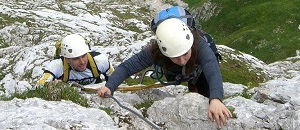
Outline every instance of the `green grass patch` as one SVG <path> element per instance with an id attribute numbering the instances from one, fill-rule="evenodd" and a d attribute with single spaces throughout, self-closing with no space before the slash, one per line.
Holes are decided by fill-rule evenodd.
<path id="1" fill-rule="evenodd" d="M 0 48 L 4 48 L 9 47 L 9 44 L 6 42 L 5 41 L 2 37 L 2 34 L 0 37 Z"/>
<path id="2" fill-rule="evenodd" d="M 98 109 L 105 111 L 109 116 L 113 115 L 113 110 L 110 108 L 105 108 L 101 107 Z"/>
<path id="3" fill-rule="evenodd" d="M 1 22 L 0 27 L 2 29 L 7 26 L 9 26 L 15 23 L 16 22 L 22 23 L 24 22 L 33 21 L 33 19 L 23 18 L 15 16 L 13 16 L 6 14 L 0 14 L 0 24 Z"/>
<path id="4" fill-rule="evenodd" d="M 115 15 L 121 20 L 123 20 L 135 18 L 137 17 L 132 13 L 130 11 L 129 6 L 128 9 L 120 11 L 121 10 L 117 10 L 111 9 L 113 15 Z"/>
<path id="5" fill-rule="evenodd" d="M 134 105 L 134 107 L 142 111 L 142 115 L 145 117 L 148 117 L 147 111 L 148 109 L 154 102 L 153 100 L 147 100 L 143 103 Z"/>
<path id="6" fill-rule="evenodd" d="M 197 8 L 204 4 L 204 3 L 208 1 L 209 0 L 186 0 L 183 2 L 188 3 L 189 7 L 190 8 L 195 9 L 193 8 Z M 189 12 L 191 13 L 190 9 Z"/>
<path id="7" fill-rule="evenodd" d="M 72 87 L 68 84 L 63 82 L 53 83 L 55 82 L 51 82 L 42 87 L 38 87 L 34 90 L 28 90 L 22 93 L 14 93 L 9 97 L 3 98 L 0 100 L 10 100 L 14 98 L 18 98 L 23 99 L 31 98 L 35 97 L 43 99 L 49 101 L 54 101 L 69 100 L 75 103 L 85 107 L 88 107 L 88 100 L 82 96 L 80 94 L 76 89 Z"/>
<path id="8" fill-rule="evenodd" d="M 257 87 L 259 84 L 259 83 L 264 82 L 265 78 L 266 80 L 266 75 L 263 75 L 263 73 L 261 73 L 261 70 L 252 70 L 250 71 L 246 62 L 235 60 L 230 60 L 230 58 L 227 58 L 223 56 L 224 61 L 227 61 L 220 64 L 220 68 L 222 75 L 223 81 L 237 84 L 242 84 L 248 87 L 249 88 Z"/>
<path id="9" fill-rule="evenodd" d="M 300 46 L 299 32 L 300 10 L 300 2 L 295 0 L 288 1 L 274 0 L 276 1 L 259 0 L 249 1 L 243 0 L 239 1 L 223 0 L 213 0 L 212 2 L 217 6 L 218 14 L 216 14 L 207 21 L 196 21 L 202 23 L 202 27 L 211 34 L 212 34 L 217 43 L 226 45 L 238 50 L 252 55 L 262 60 L 267 63 L 271 63 L 289 57 L 295 56 L 295 52 Z"/>
<path id="10" fill-rule="evenodd" d="M 96 2 L 92 1 L 94 2 L 90 2 L 86 4 L 87 9 L 89 9 L 88 12 L 93 15 L 98 15 L 103 12 L 104 8 L 103 10 L 103 6 L 102 6 Z"/>

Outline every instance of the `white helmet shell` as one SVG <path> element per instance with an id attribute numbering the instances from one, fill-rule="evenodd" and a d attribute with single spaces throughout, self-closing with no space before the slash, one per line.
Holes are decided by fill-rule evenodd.
<path id="1" fill-rule="evenodd" d="M 85 42 L 85 39 L 81 36 L 77 34 L 71 34 L 62 39 L 61 48 L 61 55 L 67 58 L 73 58 L 81 56 L 87 53 L 88 52 L 90 52 L 90 50 L 88 46 Z"/>
<path id="2" fill-rule="evenodd" d="M 168 57 L 177 57 L 182 55 L 186 53 L 192 47 L 194 39 L 193 35 L 191 31 L 185 23 L 179 19 L 175 18 L 165 19 L 162 23 L 161 22 L 158 26 L 156 32 L 157 40 L 159 48 L 163 55 L 167 56 Z"/>

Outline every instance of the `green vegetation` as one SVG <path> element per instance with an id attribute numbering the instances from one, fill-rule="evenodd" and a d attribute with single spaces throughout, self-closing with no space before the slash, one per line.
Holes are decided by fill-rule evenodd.
<path id="1" fill-rule="evenodd" d="M 144 117 L 148 117 L 147 111 L 150 106 L 155 102 L 151 100 L 148 100 L 144 102 L 145 103 L 134 105 L 134 107 L 138 109 L 143 109 L 141 110 Z"/>
<path id="2" fill-rule="evenodd" d="M 267 63 L 271 63 L 288 57 L 295 56 L 295 51 L 300 48 L 299 28 L 298 30 L 300 18 L 300 1 L 295 0 L 285 1 L 277 0 L 273 1 L 261 0 L 248 1 L 244 0 L 235 1 L 227 0 L 213 0 L 211 1 L 220 13 L 216 14 L 207 21 L 198 21 L 206 31 L 213 35 L 214 39 L 220 44 L 223 44 L 238 50 L 252 55 L 262 60 Z M 204 1 L 195 1 L 189 0 L 188 3 L 193 8 Z"/>
<path id="3" fill-rule="evenodd" d="M 113 110 L 111 108 L 107 108 L 101 107 L 98 109 L 105 111 L 109 116 L 113 115 Z"/>
<path id="4" fill-rule="evenodd" d="M 173 0 L 164 0 L 164 3 L 169 4 L 174 6 L 179 5 Z"/>
<path id="5" fill-rule="evenodd" d="M 253 95 L 253 93 L 249 93 L 248 91 L 244 91 L 241 96 L 247 99 L 251 99 Z"/>
<path id="6" fill-rule="evenodd" d="M 0 80 L 2 80 L 5 76 L 3 73 L 0 73 Z"/>
<path id="7" fill-rule="evenodd" d="M 0 48 L 4 48 L 9 47 L 9 44 L 5 42 L 5 41 L 2 37 L 4 36 L 0 36 Z"/>
<path id="8" fill-rule="evenodd" d="M 2 96 L 1 100 L 12 100 L 10 99 L 16 98 L 25 99 L 34 97 L 41 98 L 48 101 L 54 101 L 69 100 L 73 102 L 82 106 L 87 107 L 89 106 L 88 103 L 87 99 L 80 95 L 80 94 L 76 89 L 72 87 L 68 84 L 63 82 L 53 83 L 55 82 L 50 82 L 43 87 L 39 87 L 34 90 L 28 90 L 22 93 L 19 93 L 17 92 L 13 94 L 10 97 L 4 98 Z"/>
<path id="9" fill-rule="evenodd" d="M 124 20 L 129 19 L 137 17 L 136 16 L 128 11 L 126 12 L 121 11 L 117 10 L 115 10 L 111 9 L 113 15 L 116 15 L 120 20 Z"/>
<path id="10" fill-rule="evenodd" d="M 230 59 L 223 56 L 224 61 L 227 61 L 220 64 L 221 69 L 222 77 L 225 82 L 228 82 L 238 84 L 242 84 L 249 87 L 249 88 L 253 88 L 254 86 L 258 86 L 258 83 L 264 82 L 266 75 L 264 75 L 259 71 L 261 70 L 254 70 L 250 71 L 246 62 L 235 60 L 230 60 Z"/>
<path id="11" fill-rule="evenodd" d="M 87 3 L 86 5 L 89 10 L 87 10 L 90 14 L 94 15 L 98 15 L 103 12 L 101 5 L 99 3 L 92 1 L 94 2 Z M 100 15 L 99 17 L 101 17 Z"/>
<path id="12" fill-rule="evenodd" d="M 19 17 L 14 17 L 10 16 L 7 14 L 0 14 L 0 24 L 1 22 L 0 27 L 1 29 L 7 26 L 14 24 L 16 22 L 22 23 L 25 22 L 32 20 L 33 19 L 28 20 L 30 19 L 27 19 Z"/>
<path id="13" fill-rule="evenodd" d="M 234 113 L 235 109 L 235 108 L 231 106 L 227 106 L 227 107 L 232 114 L 232 118 L 237 119 L 237 115 Z"/>
<path id="14" fill-rule="evenodd" d="M 118 28 L 120 28 L 126 30 L 135 32 L 139 33 L 143 33 L 145 31 L 140 29 L 142 28 L 137 27 L 135 22 L 130 22 L 127 20 L 134 19 L 142 20 L 143 22 L 150 23 L 150 22 L 145 20 L 148 20 L 144 18 L 144 14 L 141 13 L 144 12 L 151 12 L 145 8 L 140 8 L 134 11 L 131 10 L 129 6 L 127 10 L 124 10 L 110 9 L 112 12 L 112 14 L 117 16 L 117 19 L 112 20 L 112 22 L 117 21 L 122 23 L 124 25 Z"/>
<path id="15" fill-rule="evenodd" d="M 207 0 L 186 0 L 183 2 L 188 3 L 189 7 L 193 8 L 197 8 L 204 4 Z"/>

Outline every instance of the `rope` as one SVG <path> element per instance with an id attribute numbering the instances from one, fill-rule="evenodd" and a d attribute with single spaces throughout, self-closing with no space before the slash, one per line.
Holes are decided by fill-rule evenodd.
<path id="1" fill-rule="evenodd" d="M 163 87 L 163 85 L 161 84 L 154 84 L 150 85 L 137 85 L 131 86 L 119 87 L 118 86 L 117 91 L 134 91 L 146 89 L 156 88 Z M 90 93 L 97 93 L 98 89 L 99 88 L 91 88 L 85 87 L 81 85 L 76 85 L 78 86 L 73 85 L 76 87 L 78 87 L 82 90 L 80 91 L 84 91 Z"/>
<path id="2" fill-rule="evenodd" d="M 145 118 L 138 113 L 123 105 L 115 98 L 111 95 L 105 93 L 105 96 L 111 98 L 115 101 L 116 101 L 119 106 L 133 113 L 139 117 L 139 118 L 143 120 L 154 128 L 154 129 L 159 130 L 161 130 L 157 127 L 159 126 L 156 126 L 156 125 Z"/>

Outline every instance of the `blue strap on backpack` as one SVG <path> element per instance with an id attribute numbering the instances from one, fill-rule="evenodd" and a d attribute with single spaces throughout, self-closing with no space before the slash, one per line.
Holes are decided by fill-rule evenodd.
<path id="1" fill-rule="evenodd" d="M 158 25 L 165 20 L 171 18 L 176 18 L 180 19 L 184 22 L 190 27 L 194 27 L 195 26 L 195 22 L 193 17 L 187 10 L 182 7 L 178 6 L 174 6 L 169 8 L 168 8 L 159 12 L 154 18 L 151 22 L 151 29 L 155 34 Z"/>

